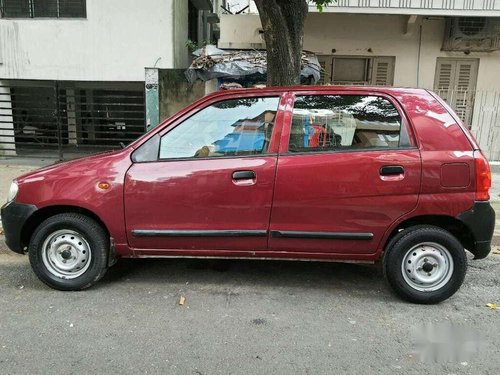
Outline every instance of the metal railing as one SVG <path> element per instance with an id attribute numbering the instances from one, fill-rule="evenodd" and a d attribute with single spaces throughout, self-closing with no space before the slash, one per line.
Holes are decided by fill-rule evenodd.
<path id="1" fill-rule="evenodd" d="M 144 92 L 141 82 L 121 88 L 115 84 L 108 87 L 102 83 L 94 87 L 76 82 L 34 81 L 10 81 L 0 79 L 0 158 L 19 156 L 41 158 L 69 159 L 83 155 L 120 148 L 120 143 L 126 144 L 136 139 L 145 132 L 145 113 Z M 500 91 L 490 90 L 435 90 L 457 113 L 471 130 L 488 158 L 495 161 L 500 160 Z"/>
<path id="2" fill-rule="evenodd" d="M 445 14 L 449 12 L 454 15 L 458 12 L 465 14 L 470 13 L 470 15 L 490 15 L 500 12 L 500 2 L 493 0 L 339 0 L 333 1 L 325 7 L 325 11 L 330 11 L 337 12 L 346 9 L 363 9 L 369 11 L 376 11 L 379 9 L 388 12 L 393 11 L 401 14 L 421 11 L 434 12 L 437 14 Z M 311 11 L 316 11 L 316 3 L 310 0 L 309 5 Z"/>
<path id="3" fill-rule="evenodd" d="M 475 16 L 498 16 L 500 13 L 500 2 L 497 0 L 335 0 L 323 8 L 323 12 L 346 12 L 400 14 L 425 14 Z M 241 10 L 248 4 L 248 8 L 242 13 L 257 13 L 257 9 L 253 0 L 234 2 L 238 5 L 234 11 Z M 314 12 L 318 11 L 315 1 L 309 1 L 309 11 Z"/>
<path id="4" fill-rule="evenodd" d="M 70 159 L 81 155 L 120 148 L 120 143 L 128 144 L 145 132 L 145 115 L 144 92 L 140 83 L 136 89 L 121 88 L 115 84 L 111 89 L 102 84 L 91 86 L 74 82 L 40 81 L 9 81 L 0 79 L 0 157 L 5 156 L 9 157 L 16 156 Z"/>
<path id="5" fill-rule="evenodd" d="M 500 161 L 500 91 L 488 90 L 477 90 L 475 93 L 474 106 L 471 125 L 471 130 L 487 158 L 491 161 Z"/>

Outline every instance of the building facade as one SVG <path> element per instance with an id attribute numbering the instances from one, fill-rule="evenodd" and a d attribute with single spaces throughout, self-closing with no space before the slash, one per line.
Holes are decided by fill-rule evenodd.
<path id="1" fill-rule="evenodd" d="M 117 147 L 136 138 L 146 130 L 146 97 L 150 94 L 154 95 L 158 85 L 153 81 L 157 69 L 187 68 L 189 61 L 188 44 L 211 38 L 213 32 L 207 19 L 213 8 L 212 0 L 105 0 L 0 0 L 0 122 L 0 155 L 41 155 L 48 157 L 81 152 L 90 152 Z M 146 85 L 146 68 L 150 68 L 148 74 L 153 80 Z"/>
<path id="2" fill-rule="evenodd" d="M 312 3 L 305 25 L 304 49 L 316 53 L 324 70 L 321 84 L 380 85 L 427 88 L 434 90 L 448 102 L 471 129 L 490 159 L 500 160 L 500 35 L 500 0 L 338 0 L 320 14 Z M 219 48 L 249 49 L 265 48 L 260 21 L 255 5 L 252 1 L 235 0 L 230 4 L 234 13 L 248 6 L 241 14 L 221 14 Z"/>

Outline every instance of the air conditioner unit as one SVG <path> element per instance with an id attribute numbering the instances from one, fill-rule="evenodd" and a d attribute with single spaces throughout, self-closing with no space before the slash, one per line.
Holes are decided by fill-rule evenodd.
<path id="1" fill-rule="evenodd" d="M 445 35 L 442 50 L 447 51 L 480 52 L 489 52 L 500 49 L 500 18 L 474 17 L 454 17 L 447 20 Z"/>

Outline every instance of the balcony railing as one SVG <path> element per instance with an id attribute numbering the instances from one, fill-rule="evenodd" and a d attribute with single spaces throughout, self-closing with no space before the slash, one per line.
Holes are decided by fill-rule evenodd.
<path id="1" fill-rule="evenodd" d="M 500 17 L 500 0 L 335 0 L 331 5 L 324 7 L 324 12 L 347 13 L 382 14 L 426 15 L 449 16 L 469 16 Z M 247 4 L 248 8 L 242 13 L 257 13 L 257 9 L 253 0 L 238 1 L 234 0 L 229 2 L 230 5 L 234 2 L 237 6 L 232 10 L 237 11 L 243 9 Z M 312 12 L 318 12 L 315 2 L 311 1 L 309 9 Z"/>
<path id="2" fill-rule="evenodd" d="M 440 15 L 445 15 L 486 16 L 500 16 L 500 0 L 337 0 L 330 5 L 324 8 L 324 12 L 363 13 L 405 14 Z M 315 4 L 311 0 L 310 5 L 310 11 L 317 11 Z"/>

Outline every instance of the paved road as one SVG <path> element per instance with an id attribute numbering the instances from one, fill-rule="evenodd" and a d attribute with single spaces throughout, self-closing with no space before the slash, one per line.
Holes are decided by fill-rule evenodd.
<path id="1" fill-rule="evenodd" d="M 387 288 L 378 267 L 331 263 L 234 261 L 223 262 L 196 260 L 138 260 L 120 261 L 97 286 L 84 292 L 60 292 L 49 289 L 35 278 L 25 257 L 9 253 L 3 248 L 0 252 L 0 373 L 5 374 L 235 374 L 494 374 L 500 373 L 500 310 L 490 310 L 485 303 L 500 302 L 500 256 L 496 255 L 482 261 L 471 261 L 465 284 L 455 296 L 440 305 L 428 306 L 412 305 L 398 300 Z M 440 325 L 452 321 L 461 332 L 470 328 L 482 336 L 479 352 L 471 358 L 463 358 L 447 363 L 422 363 L 416 350 L 414 330 L 426 324 Z M 187 299 L 184 306 L 177 304 L 181 295 Z"/>
<path id="2" fill-rule="evenodd" d="M 120 261 L 97 286 L 85 292 L 67 293 L 51 290 L 35 278 L 25 257 L 7 252 L 0 235 L 0 374 L 208 374 L 289 374 L 298 373 L 321 374 L 500 374 L 500 311 L 487 308 L 485 303 L 500 303 L 500 255 L 493 255 L 485 260 L 471 261 L 465 284 L 455 296 L 440 305 L 430 306 L 411 305 L 397 299 L 386 286 L 378 267 L 345 264 L 241 261 L 222 262 L 194 260 L 148 260 Z M 477 355 L 444 363 L 422 362 L 415 343 L 422 326 L 432 324 L 435 330 L 448 322 L 456 324 L 458 333 L 471 329 L 482 337 Z M 9 180 L 31 167 L 19 166 L 3 166 L 1 173 L 0 198 L 6 195 Z M 500 174 L 494 174 L 493 198 L 500 192 Z M 181 295 L 187 299 L 184 306 L 177 304 Z M 495 244 L 500 246 L 500 237 L 494 237 Z M 495 207 L 500 213 L 500 200 Z"/>

